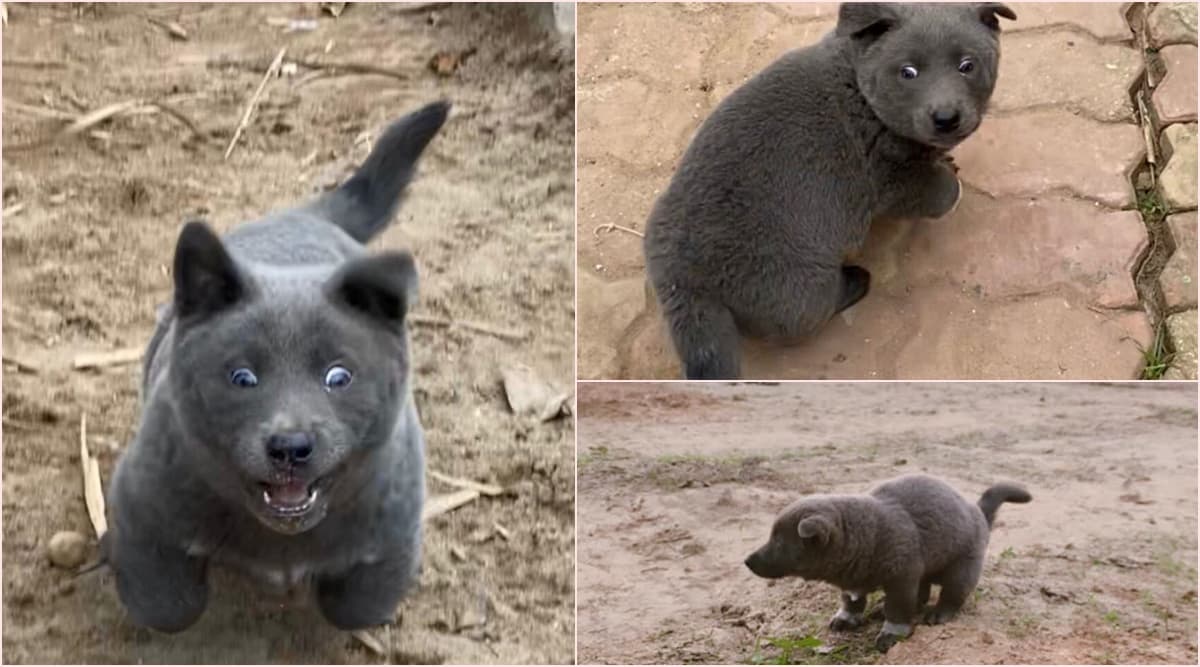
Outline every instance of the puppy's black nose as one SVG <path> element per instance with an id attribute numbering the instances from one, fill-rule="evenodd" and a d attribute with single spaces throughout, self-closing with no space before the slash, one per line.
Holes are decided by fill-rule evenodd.
<path id="1" fill-rule="evenodd" d="M 294 432 L 271 435 L 267 441 L 267 454 L 275 464 L 301 464 L 306 462 L 311 458 L 314 447 L 314 439 L 308 432 Z"/>
<path id="2" fill-rule="evenodd" d="M 938 110 L 933 112 L 932 119 L 935 130 L 942 133 L 951 132 L 958 129 L 961 120 L 960 115 L 957 110 Z"/>

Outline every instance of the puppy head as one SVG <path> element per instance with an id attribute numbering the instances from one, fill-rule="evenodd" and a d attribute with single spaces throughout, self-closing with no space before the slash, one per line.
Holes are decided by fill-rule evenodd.
<path id="1" fill-rule="evenodd" d="M 417 278 L 413 259 L 406 253 L 388 253 L 352 260 L 330 273 L 328 269 L 307 273 L 255 274 L 235 262 L 218 239 L 203 223 L 188 223 L 181 235 L 176 249 L 174 308 L 177 320 L 169 374 L 176 409 L 187 433 L 190 459 L 219 497 L 242 506 L 271 529 L 290 535 L 315 527 L 336 503 L 351 496 L 373 474 L 370 452 L 388 441 L 408 389 L 409 359 L 405 315 L 415 297 Z"/>
<path id="2" fill-rule="evenodd" d="M 745 564 L 755 575 L 765 578 L 778 578 L 790 576 L 797 576 L 808 579 L 821 579 L 829 575 L 830 567 L 837 560 L 842 538 L 841 521 L 835 505 L 818 496 L 804 499 L 788 507 L 774 522 L 769 540 L 745 560 Z"/>
<path id="3" fill-rule="evenodd" d="M 945 150 L 954 147 L 978 128 L 995 87 L 999 61 L 999 17 L 1015 20 L 1016 14 L 1001 3 L 941 4 L 845 3 L 841 6 L 836 34 L 849 41 L 859 89 L 881 121 L 893 132 L 922 144 Z"/>

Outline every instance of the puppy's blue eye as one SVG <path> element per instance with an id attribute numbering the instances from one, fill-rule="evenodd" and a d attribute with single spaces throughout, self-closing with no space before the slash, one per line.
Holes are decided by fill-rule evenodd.
<path id="1" fill-rule="evenodd" d="M 918 70 L 912 66 L 905 66 L 901 68 L 900 73 L 902 78 L 907 80 L 911 80 L 917 78 L 919 74 Z"/>
<path id="2" fill-rule="evenodd" d="M 325 373 L 324 384 L 326 388 L 332 390 L 344 388 L 350 384 L 352 380 L 352 373 L 345 368 L 340 366 L 334 366 Z"/>
<path id="3" fill-rule="evenodd" d="M 958 71 L 963 74 L 969 74 L 975 69 L 975 65 L 972 60 L 968 58 L 961 61 L 958 68 Z"/>
<path id="4" fill-rule="evenodd" d="M 258 379 L 253 372 L 246 368 L 239 368 L 230 373 L 230 379 L 231 383 L 238 387 L 249 388 L 255 387 L 258 383 Z"/>

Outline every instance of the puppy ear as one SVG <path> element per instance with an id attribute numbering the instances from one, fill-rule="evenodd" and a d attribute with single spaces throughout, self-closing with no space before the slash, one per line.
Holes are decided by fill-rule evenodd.
<path id="1" fill-rule="evenodd" d="M 882 35 L 895 26 L 898 18 L 893 9 L 888 3 L 862 3 L 852 2 L 842 4 L 839 9 L 839 15 L 836 32 L 838 36 L 861 40 L 872 41 Z"/>
<path id="2" fill-rule="evenodd" d="M 828 541 L 832 530 L 832 526 L 826 518 L 819 516 L 812 516 L 799 521 L 797 529 L 798 533 L 801 538 L 807 540 L 813 540 L 820 545 L 825 545 Z"/>
<path id="3" fill-rule="evenodd" d="M 416 298 L 418 279 L 414 259 L 409 252 L 389 252 L 354 260 L 348 263 L 329 281 L 327 289 L 331 298 L 375 319 L 386 326 L 398 329 L 403 323 L 409 308 Z"/>
<path id="4" fill-rule="evenodd" d="M 180 318 L 205 317 L 230 307 L 245 296 L 247 289 L 241 273 L 216 234 L 202 221 L 194 220 L 186 223 L 178 238 L 174 259 L 174 305 L 176 313 Z"/>
<path id="5" fill-rule="evenodd" d="M 997 16 L 1005 18 L 1009 20 L 1016 20 L 1016 15 L 1011 8 L 1001 3 L 980 3 L 978 11 L 980 19 L 989 29 L 999 32 L 1000 26 Z"/>

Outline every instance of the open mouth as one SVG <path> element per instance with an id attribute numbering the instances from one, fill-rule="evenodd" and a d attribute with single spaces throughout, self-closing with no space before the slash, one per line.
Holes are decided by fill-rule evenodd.
<path id="1" fill-rule="evenodd" d="M 283 484 L 261 484 L 263 502 L 272 513 L 282 517 L 297 517 L 306 514 L 315 506 L 319 493 L 316 481 L 310 483 L 300 480 L 293 480 Z"/>

